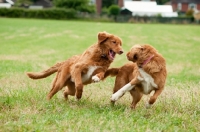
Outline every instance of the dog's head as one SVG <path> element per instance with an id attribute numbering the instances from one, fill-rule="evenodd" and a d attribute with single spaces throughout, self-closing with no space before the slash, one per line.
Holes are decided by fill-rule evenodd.
<path id="1" fill-rule="evenodd" d="M 152 46 L 148 45 L 134 45 L 127 54 L 127 58 L 128 60 L 133 62 L 137 62 L 138 66 L 139 65 L 143 64 L 145 60 L 153 54 L 157 52 L 156 49 L 155 50 Z"/>
<path id="2" fill-rule="evenodd" d="M 117 36 L 110 34 L 106 32 L 100 32 L 98 35 L 98 44 L 100 45 L 102 52 L 102 54 L 110 60 L 114 60 L 116 53 L 118 54 L 122 54 L 123 52 L 122 47 L 122 43 L 121 39 Z"/>

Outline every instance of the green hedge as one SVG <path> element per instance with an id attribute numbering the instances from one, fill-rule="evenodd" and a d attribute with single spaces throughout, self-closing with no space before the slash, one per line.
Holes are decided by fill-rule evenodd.
<path id="1" fill-rule="evenodd" d="M 35 18 L 52 19 L 72 19 L 76 18 L 76 11 L 72 9 L 53 8 L 49 9 L 31 9 L 15 8 L 8 8 L 10 9 L 4 8 L 0 8 L 0 16 L 5 17 L 22 18 Z"/>

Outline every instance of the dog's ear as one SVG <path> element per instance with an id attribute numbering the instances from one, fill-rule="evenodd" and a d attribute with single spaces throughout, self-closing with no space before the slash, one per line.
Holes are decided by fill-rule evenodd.
<path id="1" fill-rule="evenodd" d="M 141 46 L 140 50 L 141 49 L 143 51 L 146 49 L 145 46 Z"/>
<path id="2" fill-rule="evenodd" d="M 106 39 L 110 36 L 109 35 L 108 33 L 104 31 L 105 32 L 99 32 L 98 35 L 98 43 L 100 44 L 106 40 L 108 40 Z"/>
<path id="3" fill-rule="evenodd" d="M 126 55 L 128 60 L 131 61 L 130 53 L 129 51 Z"/>

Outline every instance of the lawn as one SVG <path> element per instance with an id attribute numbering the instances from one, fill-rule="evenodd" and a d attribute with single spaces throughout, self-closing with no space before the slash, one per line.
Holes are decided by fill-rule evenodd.
<path id="1" fill-rule="evenodd" d="M 107 23 L 72 21 L 41 20 L 29 19 L 18 19 L 0 18 L 0 115 L 0 131 L 5 132 L 11 132 L 16 131 L 20 132 L 24 131 L 45 132 L 61 131 L 101 132 L 131 132 L 136 131 L 140 132 L 145 131 L 151 132 L 170 131 L 181 131 L 196 132 L 200 131 L 200 40 L 200 26 L 194 25 L 141 24 L 113 23 Z M 55 75 L 45 79 L 35 81 L 28 78 L 24 73 L 28 71 L 41 71 L 51 66 L 57 62 L 65 60 L 71 56 L 82 53 L 88 47 L 97 41 L 97 34 L 101 31 L 106 31 L 122 37 L 125 54 L 121 55 L 117 55 L 111 67 L 118 67 L 128 62 L 125 55 L 132 45 L 137 44 L 151 44 L 166 58 L 168 74 L 167 81 L 164 92 L 159 96 L 157 101 L 151 109 L 145 109 L 146 96 L 141 100 L 135 110 L 130 109 L 131 98 L 129 92 L 119 100 L 113 108 L 110 104 L 110 98 L 112 94 L 112 89 L 114 85 L 114 78 L 107 78 L 105 81 L 85 86 L 82 99 L 77 102 L 74 97 L 70 97 L 68 101 L 64 100 L 61 89 L 50 101 L 46 101 L 46 94 L 50 91 L 51 81 Z"/>

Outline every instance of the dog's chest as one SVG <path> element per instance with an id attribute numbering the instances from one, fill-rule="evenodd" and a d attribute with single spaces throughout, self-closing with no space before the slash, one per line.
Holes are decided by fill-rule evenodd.
<path id="1" fill-rule="evenodd" d="M 155 84 L 154 80 L 151 75 L 150 75 L 147 73 L 141 68 L 139 68 L 139 71 L 142 76 L 144 80 L 141 82 L 143 87 L 143 90 L 144 94 L 150 94 L 148 93 L 152 91 L 152 89 L 157 88 L 157 84 Z"/>
<path id="2" fill-rule="evenodd" d="M 82 77 L 82 81 L 83 83 L 88 81 L 91 77 L 91 76 L 96 69 L 100 67 L 98 66 L 89 66 L 88 69 L 87 73 L 83 74 Z"/>

